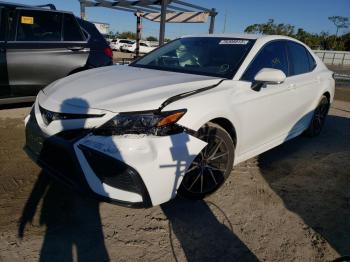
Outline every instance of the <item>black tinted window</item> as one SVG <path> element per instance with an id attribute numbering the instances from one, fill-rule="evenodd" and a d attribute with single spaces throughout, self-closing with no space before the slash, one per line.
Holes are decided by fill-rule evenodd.
<path id="1" fill-rule="evenodd" d="M 17 33 L 17 41 L 61 41 L 61 28 L 62 14 L 60 13 L 45 11 L 21 10 L 19 16 L 18 26 Z"/>
<path id="2" fill-rule="evenodd" d="M 288 52 L 291 71 L 291 75 L 296 75 L 306 73 L 310 71 L 310 67 L 309 60 L 306 49 L 301 45 L 297 43 L 292 42 L 288 42 Z"/>
<path id="3" fill-rule="evenodd" d="M 64 38 L 63 36 L 64 41 L 84 41 L 83 35 L 82 35 L 80 27 L 76 20 L 74 16 L 69 14 L 64 14 Z"/>
<path id="4" fill-rule="evenodd" d="M 271 68 L 278 69 L 284 72 L 288 77 L 288 64 L 286 56 L 286 50 L 284 41 L 276 41 L 266 44 L 248 67 L 241 80 L 253 81 L 255 76 L 261 69 L 266 68 Z"/>
<path id="5" fill-rule="evenodd" d="M 245 56 L 250 50 L 255 41 L 246 39 L 211 37 L 185 37 L 173 41 L 159 48 L 131 64 L 130 66 L 133 66 L 168 71 L 180 72 L 194 74 L 214 76 L 228 78 L 232 78 L 242 62 Z"/>
<path id="6" fill-rule="evenodd" d="M 4 40 L 5 32 L 5 26 L 4 22 L 5 22 L 3 18 L 3 10 L 0 6 L 0 41 Z"/>

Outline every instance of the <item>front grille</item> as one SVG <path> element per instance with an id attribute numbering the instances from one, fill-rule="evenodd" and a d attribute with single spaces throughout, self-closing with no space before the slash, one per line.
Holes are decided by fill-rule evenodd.
<path id="1" fill-rule="evenodd" d="M 49 125 L 52 121 L 59 120 L 79 119 L 95 118 L 104 116 L 104 114 L 81 114 L 65 113 L 61 113 L 48 110 L 40 106 L 39 107 L 43 121 L 46 125 Z"/>
<path id="2" fill-rule="evenodd" d="M 99 178 L 102 182 L 113 187 L 123 190 L 127 191 L 141 194 L 141 188 L 137 186 L 137 182 L 134 178 L 137 174 L 135 170 L 123 162 L 106 155 L 102 153 L 82 145 L 78 146 L 82 151 L 90 166 L 94 172 Z"/>

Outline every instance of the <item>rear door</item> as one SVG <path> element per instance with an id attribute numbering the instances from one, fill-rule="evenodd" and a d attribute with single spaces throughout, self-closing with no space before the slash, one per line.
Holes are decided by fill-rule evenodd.
<path id="1" fill-rule="evenodd" d="M 313 113 L 314 106 L 317 87 L 319 84 L 319 80 L 316 73 L 312 72 L 316 65 L 315 61 L 304 46 L 298 43 L 290 41 L 287 41 L 290 72 L 290 76 L 289 79 L 292 83 L 292 90 L 299 99 L 298 99 L 294 105 L 298 120 L 295 125 L 294 129 L 301 129 L 306 128 L 309 124 L 311 120 Z"/>
<path id="2" fill-rule="evenodd" d="M 68 75 L 75 70 L 85 66 L 88 56 L 87 42 L 74 16 L 70 14 L 48 10 L 19 8 L 14 13 L 12 18 L 13 22 L 11 28 L 7 45 L 7 58 L 9 81 L 11 88 L 12 96 L 28 96 L 36 95 L 39 90 L 54 81 Z"/>
<path id="3" fill-rule="evenodd" d="M 6 21 L 5 8 L 1 6 L 0 7 L 0 98 L 9 96 L 10 94 L 10 90 L 8 80 L 7 68 L 6 61 L 6 48 L 5 43 Z"/>

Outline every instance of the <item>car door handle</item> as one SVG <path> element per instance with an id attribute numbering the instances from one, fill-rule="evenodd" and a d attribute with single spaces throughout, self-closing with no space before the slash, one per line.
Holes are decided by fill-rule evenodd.
<path id="1" fill-rule="evenodd" d="M 71 46 L 73 47 L 68 47 L 66 48 L 72 51 L 79 51 L 85 48 L 82 46 Z"/>

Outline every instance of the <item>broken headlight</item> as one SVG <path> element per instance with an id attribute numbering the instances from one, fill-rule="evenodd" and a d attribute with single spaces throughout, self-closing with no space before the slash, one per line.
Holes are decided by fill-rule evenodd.
<path id="1" fill-rule="evenodd" d="M 154 111 L 140 112 L 120 113 L 106 123 L 100 127 L 94 130 L 94 135 L 112 135 L 135 134 L 143 134 L 156 135 L 160 136 L 174 134 L 182 132 L 183 128 L 175 123 L 186 113 L 186 109 L 162 112 Z"/>

